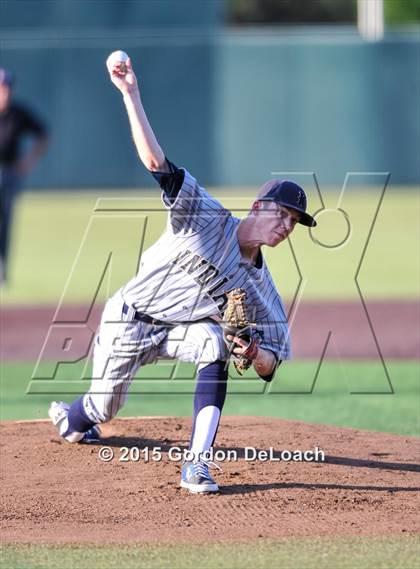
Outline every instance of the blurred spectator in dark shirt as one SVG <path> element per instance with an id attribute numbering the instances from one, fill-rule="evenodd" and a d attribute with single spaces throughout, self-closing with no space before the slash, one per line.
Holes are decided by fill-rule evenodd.
<path id="1" fill-rule="evenodd" d="M 0 68 L 0 282 L 5 281 L 7 276 L 7 264 L 14 204 L 25 177 L 34 167 L 47 148 L 48 140 L 46 127 L 29 109 L 13 100 L 12 94 L 14 79 L 12 75 L 4 69 Z M 22 152 L 22 142 L 28 135 L 33 139 L 26 152 Z"/>

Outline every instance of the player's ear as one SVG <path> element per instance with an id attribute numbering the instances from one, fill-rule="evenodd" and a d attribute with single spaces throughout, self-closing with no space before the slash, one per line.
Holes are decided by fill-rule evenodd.
<path id="1" fill-rule="evenodd" d="M 251 205 L 250 215 L 258 215 L 261 210 L 262 210 L 263 206 L 262 202 L 261 202 L 258 200 L 257 200 L 253 202 L 252 207 Z"/>

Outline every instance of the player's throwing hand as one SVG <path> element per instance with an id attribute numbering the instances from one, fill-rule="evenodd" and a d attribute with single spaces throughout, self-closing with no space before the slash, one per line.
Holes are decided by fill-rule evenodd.
<path id="1" fill-rule="evenodd" d="M 112 82 L 123 94 L 130 91 L 138 88 L 137 79 L 133 70 L 130 57 L 124 61 L 119 61 L 109 57 L 106 63 L 109 74 Z"/>

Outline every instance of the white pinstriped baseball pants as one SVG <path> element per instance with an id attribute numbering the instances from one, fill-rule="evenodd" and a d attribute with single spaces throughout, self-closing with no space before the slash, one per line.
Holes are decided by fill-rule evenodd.
<path id="1" fill-rule="evenodd" d="M 124 405 L 132 379 L 141 366 L 156 362 L 158 358 L 168 358 L 197 364 L 199 369 L 215 361 L 226 359 L 227 353 L 220 325 L 209 319 L 186 325 L 179 325 L 173 328 L 160 327 L 134 320 L 128 322 L 122 312 L 124 301 L 119 291 L 106 304 L 95 343 L 93 365 L 93 374 L 90 388 L 84 399 L 84 409 L 91 420 L 99 424 L 111 420 Z"/>

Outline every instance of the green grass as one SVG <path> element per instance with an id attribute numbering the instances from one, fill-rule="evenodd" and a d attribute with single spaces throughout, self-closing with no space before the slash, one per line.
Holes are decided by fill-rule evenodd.
<path id="1" fill-rule="evenodd" d="M 84 567 L 91 569 L 127 569 L 136 568 L 159 569 L 163 568 L 184 569 L 199 567 L 206 569 L 276 569 L 280 567 L 284 569 L 410 569 L 418 568 L 419 543 L 418 538 L 411 536 L 400 536 L 396 537 L 365 538 L 332 538 L 276 540 L 261 539 L 253 542 L 237 542 L 189 545 L 179 544 L 139 544 L 99 546 L 94 544 L 57 546 L 43 545 L 4 545 L 2 549 L 2 567 L 10 569 L 70 569 Z"/>
<path id="2" fill-rule="evenodd" d="M 420 413 L 418 405 L 420 391 L 418 363 L 414 362 L 389 362 L 388 369 L 394 393 L 389 393 L 389 385 L 382 369 L 376 362 L 324 362 L 311 394 L 316 362 L 290 362 L 282 367 L 271 385 L 250 377 L 240 380 L 236 376 L 229 381 L 229 392 L 224 410 L 225 415 L 245 415 L 268 416 L 418 436 Z M 90 383 L 88 379 L 83 379 L 83 363 L 61 366 L 54 379 L 30 379 L 34 371 L 34 364 L 8 363 L 2 365 L 1 400 L 1 419 L 33 419 L 46 418 L 49 402 L 57 398 L 71 401 L 77 394 L 86 391 Z M 169 366 L 146 366 L 133 383 L 127 403 L 119 416 L 139 416 L 162 415 L 191 416 L 194 384 L 194 370 L 192 366 L 180 365 L 175 380 L 167 381 Z M 38 378 L 50 376 L 54 366 L 44 363 L 37 372 Z"/>
<path id="3" fill-rule="evenodd" d="M 165 217 L 162 212 L 93 212 L 99 196 L 106 196 L 101 206 L 154 209 L 160 207 L 159 193 L 122 191 L 112 193 L 100 192 L 50 193 L 24 194 L 17 208 L 12 254 L 11 281 L 2 291 L 2 303 L 49 303 L 56 305 L 65 290 L 65 302 L 86 302 L 92 299 L 102 276 L 108 257 L 112 251 L 112 259 L 100 293 L 103 300 L 135 274 L 143 231 L 145 229 L 145 248 L 153 243 L 164 229 Z M 370 298 L 415 298 L 419 291 L 419 241 L 418 237 L 419 199 L 415 192 L 392 187 L 386 192 L 359 275 L 359 283 L 364 295 Z M 311 239 L 308 229 L 298 226 L 291 240 L 303 279 L 301 292 L 307 299 L 358 299 L 354 279 L 380 197 L 380 190 L 350 191 L 342 205 L 351 222 L 351 236 L 343 246 L 333 249 L 320 246 Z M 284 298 L 292 298 L 299 283 L 299 275 L 289 244 L 274 249 L 267 249 L 266 256 L 279 290 Z M 330 211 L 322 214 L 312 236 L 328 245 L 339 242 L 346 233 L 346 225 L 340 213 Z M 250 190 L 218 190 L 213 192 L 236 215 L 243 217 L 253 195 Z M 336 208 L 337 193 L 324 193 L 326 208 Z M 311 212 L 321 206 L 314 198 Z M 114 202 L 108 199 L 113 196 L 119 196 Z"/>

